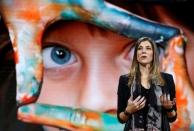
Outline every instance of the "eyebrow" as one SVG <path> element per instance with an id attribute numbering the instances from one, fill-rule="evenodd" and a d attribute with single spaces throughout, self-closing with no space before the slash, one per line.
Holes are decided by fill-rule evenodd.
<path id="1" fill-rule="evenodd" d="M 146 45 L 147 48 L 148 46 L 151 47 L 151 45 Z M 139 45 L 139 47 L 141 46 L 143 45 Z"/>
<path id="2" fill-rule="evenodd" d="M 108 30 L 96 25 L 88 23 L 85 23 L 89 32 L 91 35 L 92 36 L 96 36 L 94 35 L 98 32 L 101 36 L 106 37 L 108 36 L 108 31 L 111 31 L 109 30 Z"/>

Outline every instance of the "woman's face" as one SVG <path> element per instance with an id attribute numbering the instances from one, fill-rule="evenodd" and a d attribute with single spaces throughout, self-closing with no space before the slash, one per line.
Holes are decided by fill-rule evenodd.
<path id="1" fill-rule="evenodd" d="M 79 22 L 64 22 L 56 23 L 57 27 L 45 32 L 43 40 L 43 59 L 45 68 L 44 71 L 44 76 L 42 89 L 39 97 L 38 102 L 56 105 L 85 108 L 103 112 L 116 113 L 117 93 L 118 80 L 120 75 L 127 73 L 130 65 L 133 52 L 133 41 L 135 41 L 106 30 L 102 29 L 95 26 Z"/>
<path id="2" fill-rule="evenodd" d="M 151 63 L 153 59 L 153 49 L 151 43 L 148 41 L 142 41 L 139 45 L 137 49 L 137 61 L 142 65 L 144 65 L 151 64 Z"/>

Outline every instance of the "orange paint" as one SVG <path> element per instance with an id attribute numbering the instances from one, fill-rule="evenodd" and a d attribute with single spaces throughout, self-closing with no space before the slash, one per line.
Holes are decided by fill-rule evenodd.
<path id="1" fill-rule="evenodd" d="M 15 64 L 18 64 L 19 62 L 18 52 L 16 51 L 14 51 L 14 58 Z"/>
<path id="2" fill-rule="evenodd" d="M 69 7 L 65 4 L 55 4 L 54 3 L 47 5 L 44 9 L 44 10 L 53 11 L 56 13 L 56 12 L 60 12 L 66 8 L 64 7 Z"/>
<path id="3" fill-rule="evenodd" d="M 41 17 L 40 15 L 40 11 L 36 6 L 28 4 L 28 6 L 27 6 L 23 9 L 18 11 L 17 16 L 20 20 L 21 19 L 31 22 L 29 21 L 39 21 Z"/>
<path id="4" fill-rule="evenodd" d="M 40 45 L 42 48 L 42 41 L 41 43 L 42 39 L 43 31 L 42 30 L 38 32 L 36 36 L 35 40 L 39 47 Z"/>
<path id="5" fill-rule="evenodd" d="M 86 115 L 87 118 L 90 119 L 99 120 L 100 119 L 100 115 L 94 112 L 90 112 L 88 111 L 83 114 Z"/>
<path id="6" fill-rule="evenodd" d="M 163 62 L 165 70 L 169 68 L 169 64 L 172 64 L 173 66 L 172 71 L 175 75 L 176 94 L 177 110 L 177 118 L 176 122 L 171 125 L 171 127 L 172 131 L 176 131 L 177 129 L 181 129 L 185 130 L 190 127 L 191 122 L 190 117 L 190 115 L 187 108 L 188 104 L 188 96 L 185 96 L 183 92 L 188 91 L 191 86 L 188 76 L 187 70 L 184 58 L 184 54 L 179 52 L 176 52 L 176 49 L 179 48 L 183 51 L 184 43 L 185 45 L 184 40 L 182 36 L 180 36 L 173 38 L 169 43 L 169 47 L 168 47 L 166 55 Z M 188 88 L 183 88 L 186 87 Z"/>

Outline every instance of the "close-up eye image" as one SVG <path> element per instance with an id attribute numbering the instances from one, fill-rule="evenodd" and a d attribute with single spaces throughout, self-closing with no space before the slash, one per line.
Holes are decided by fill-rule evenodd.
<path id="1" fill-rule="evenodd" d="M 193 68 L 194 64 L 192 57 L 194 54 L 194 18 L 190 13 L 193 7 L 189 0 L 117 0 L 33 0 L 29 1 L 23 0 L 0 0 L 0 131 L 116 131 L 190 131 L 194 130 L 194 113 L 193 109 L 194 105 L 194 79 Z"/>
<path id="2" fill-rule="evenodd" d="M 64 47 L 56 46 L 52 46 L 44 48 L 42 52 L 44 67 L 50 69 L 48 68 L 53 68 L 60 67 L 71 64 L 75 61 L 76 58 L 73 55 L 70 50 Z"/>

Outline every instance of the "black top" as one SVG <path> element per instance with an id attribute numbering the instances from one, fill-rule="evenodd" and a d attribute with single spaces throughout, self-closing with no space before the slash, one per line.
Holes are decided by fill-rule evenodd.
<path id="1" fill-rule="evenodd" d="M 140 117 L 141 115 L 144 121 L 142 121 L 142 125 L 141 123 L 140 128 L 142 128 L 146 129 L 146 118 L 148 110 L 148 101 L 147 100 L 146 102 L 145 107 L 140 110 L 139 111 Z M 149 95 L 150 89 L 147 89 L 141 85 L 141 94 L 140 92 L 141 96 L 144 96 L 146 100 L 150 99 L 149 98 Z"/>
<path id="2" fill-rule="evenodd" d="M 128 75 L 122 75 L 121 77 L 120 75 L 118 90 L 117 94 L 118 94 L 117 113 L 117 117 L 120 123 L 126 123 L 119 118 L 119 114 L 125 110 L 127 106 L 128 99 L 130 98 L 130 89 L 128 86 L 128 79 L 129 81 Z M 138 121 L 135 121 L 135 126 L 139 128 L 145 128 L 146 123 L 146 119 L 145 118 L 147 114 L 147 107 L 149 102 L 152 102 L 153 99 L 151 94 L 150 93 L 153 85 L 151 83 L 151 85 L 150 89 L 146 89 L 143 87 L 139 88 L 141 89 L 141 95 L 146 97 L 146 106 L 142 109 L 136 112 L 134 116 L 138 118 Z M 163 93 L 167 93 L 170 94 L 170 98 L 172 101 L 175 97 L 175 86 L 172 75 L 165 73 L 161 73 L 162 76 L 165 81 L 165 85 L 161 87 Z M 162 126 L 163 130 L 165 128 L 165 131 L 168 129 L 170 130 L 169 122 L 172 122 L 176 120 L 177 114 L 175 117 L 171 118 L 167 118 L 166 113 L 166 112 L 163 108 L 162 110 L 162 117 L 163 115 L 162 122 Z M 126 131 L 130 129 L 131 129 L 131 120 L 132 118 L 131 115 L 125 125 L 125 129 Z M 176 112 L 176 106 L 177 105 L 173 106 L 173 107 Z M 137 96 L 140 94 L 136 95 Z M 164 126 L 165 124 L 165 127 Z"/>

